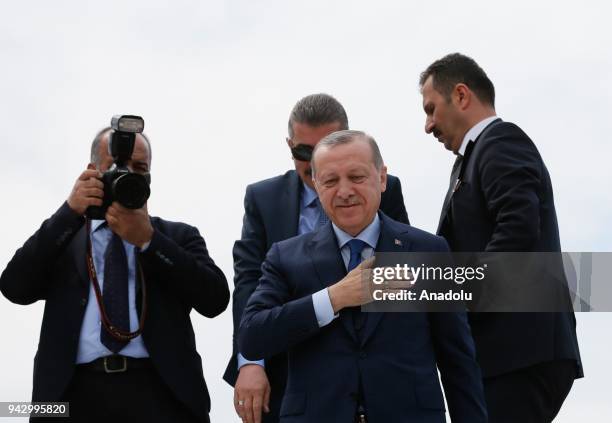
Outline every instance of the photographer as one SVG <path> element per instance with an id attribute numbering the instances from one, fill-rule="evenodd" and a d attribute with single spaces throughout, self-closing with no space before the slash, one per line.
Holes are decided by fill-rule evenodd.
<path id="1" fill-rule="evenodd" d="M 229 290 L 225 276 L 209 256 L 205 243 L 195 227 L 148 216 L 147 205 L 134 209 L 128 208 L 116 201 L 105 207 L 103 200 L 112 187 L 105 183 L 108 169 L 118 161 L 110 153 L 109 145 L 117 147 L 116 131 L 107 127 L 97 134 L 92 144 L 91 162 L 77 180 L 68 199 L 15 254 L 0 277 L 0 288 L 4 296 L 14 303 L 27 305 L 45 299 L 45 308 L 38 349 L 34 363 L 33 402 L 70 402 L 70 421 L 209 421 L 210 401 L 189 315 L 192 308 L 202 315 L 212 318 L 224 311 L 229 301 Z M 148 175 L 151 163 L 150 143 L 142 133 L 131 134 L 133 147 L 125 164 L 130 174 L 147 176 L 145 201 L 148 196 Z M 103 212 L 102 219 L 87 218 L 96 207 Z"/>

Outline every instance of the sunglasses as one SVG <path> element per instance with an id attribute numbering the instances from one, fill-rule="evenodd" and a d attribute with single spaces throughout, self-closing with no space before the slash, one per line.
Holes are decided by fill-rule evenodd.
<path id="1" fill-rule="evenodd" d="M 314 148 L 314 147 L 308 145 L 302 144 L 298 144 L 297 146 L 291 147 L 291 151 L 293 158 L 299 161 L 304 161 L 308 162 L 311 160 Z"/>

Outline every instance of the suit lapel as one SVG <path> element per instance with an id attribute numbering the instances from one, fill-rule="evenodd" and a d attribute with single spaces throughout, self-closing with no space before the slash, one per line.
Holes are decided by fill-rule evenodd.
<path id="1" fill-rule="evenodd" d="M 136 267 L 135 272 L 135 277 L 136 285 L 135 289 L 136 297 L 136 305 L 139 316 L 141 312 L 140 302 L 141 303 L 142 290 L 142 286 L 143 282 L 146 283 L 149 281 L 143 281 L 141 277 L 142 276 L 140 272 L 141 266 L 139 259 L 139 255 L 136 248 L 134 248 L 135 260 Z M 150 222 L 153 228 L 157 231 L 157 226 L 156 221 L 150 216 Z M 147 288 L 150 286 L 148 284 Z"/>
<path id="2" fill-rule="evenodd" d="M 89 275 L 87 269 L 87 260 L 86 256 L 87 240 L 86 232 L 87 230 L 87 225 L 83 225 L 75 235 L 69 245 L 69 255 L 73 258 L 77 271 L 81 285 L 87 291 L 90 282 L 89 279 Z"/>
<path id="3" fill-rule="evenodd" d="M 315 233 L 309 245 L 309 253 L 322 288 L 330 286 L 343 278 L 347 273 L 331 223 L 329 222 Z M 402 231 L 395 227 L 395 223 L 383 213 L 379 212 L 381 219 L 381 230 L 375 252 L 394 252 L 411 251 L 411 241 L 402 235 Z M 339 319 L 355 343 L 359 343 L 363 346 L 373 334 L 384 314 L 379 312 L 368 312 L 361 340 L 358 339 L 350 312 L 345 309 L 340 312 Z"/>
<path id="4" fill-rule="evenodd" d="M 495 126 L 498 123 L 503 121 L 500 119 L 496 119 L 489 124 L 485 128 L 474 141 L 469 143 L 466 149 L 465 154 L 460 167 L 458 180 L 451 180 L 449 184 L 455 185 L 457 182 L 462 180 L 464 172 L 476 143 L 480 139 L 485 137 L 491 128 Z M 447 197 L 443 205 L 436 234 L 441 235 L 444 223 L 448 215 L 455 190 L 454 187 L 448 189 L 453 189 Z"/>
<path id="5" fill-rule="evenodd" d="M 328 287 L 345 277 L 347 273 L 346 268 L 342 259 L 335 235 L 333 231 L 331 222 L 328 223 L 315 232 L 312 240 L 309 246 L 313 265 L 322 288 Z M 356 343 L 357 337 L 351 317 L 347 310 L 341 310 L 339 318 L 344 327 Z"/>
<path id="6" fill-rule="evenodd" d="M 298 235 L 299 213 L 299 204 L 301 189 L 299 175 L 294 171 L 290 171 L 288 177 L 285 191 L 282 194 L 283 198 L 278 203 L 283 208 L 279 214 L 282 218 L 278 220 L 281 227 L 282 240 Z"/>
<path id="7" fill-rule="evenodd" d="M 469 157 L 474 146 L 474 142 L 469 142 L 466 149 L 464 157 L 458 157 L 457 160 L 461 160 L 459 164 L 456 163 L 453 169 L 449 183 L 449 187 L 443 205 L 437 229 L 436 233 L 440 235 L 443 224 L 448 214 L 452 198 L 456 190 L 459 186 L 462 180 L 465 167 L 469 159 Z"/>
<path id="8" fill-rule="evenodd" d="M 381 231 L 375 251 L 375 254 L 382 252 L 386 253 L 391 252 L 411 251 L 411 241 L 401 236 L 401 231 L 396 230 L 395 226 L 393 221 L 381 212 L 379 212 L 381 219 Z M 385 313 L 381 312 L 368 312 L 361 340 L 362 347 L 369 339 L 372 336 Z"/>

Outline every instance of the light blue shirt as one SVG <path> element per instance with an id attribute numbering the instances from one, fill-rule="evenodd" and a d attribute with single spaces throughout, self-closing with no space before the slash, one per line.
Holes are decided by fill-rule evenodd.
<path id="1" fill-rule="evenodd" d="M 90 280 L 89 297 L 81 328 L 76 363 L 88 363 L 98 358 L 114 354 L 100 342 L 101 317 L 93 286 Z M 92 220 L 91 229 L 92 255 L 100 289 L 103 293 L 104 277 L 104 254 L 113 233 L 107 225 L 102 225 L 105 220 Z M 139 318 L 136 307 L 136 255 L 135 246 L 123 240 L 128 262 L 128 291 L 130 330 L 135 332 L 138 328 Z M 128 343 L 119 353 L 122 355 L 137 358 L 149 357 L 148 352 L 140 335 Z"/>
<path id="2" fill-rule="evenodd" d="M 347 243 L 353 239 L 358 239 L 364 241 L 367 245 L 361 252 L 362 261 L 374 256 L 374 252 L 380 233 L 380 218 L 376 214 L 373 221 L 362 231 L 355 237 L 353 237 L 332 223 L 332 226 L 340 248 L 340 252 L 345 266 L 348 271 L 348 266 L 350 259 L 350 249 Z M 312 295 L 313 304 L 319 327 L 322 327 L 332 322 L 338 315 L 333 313 L 333 309 L 329 295 L 328 288 L 325 288 Z"/>
<path id="3" fill-rule="evenodd" d="M 316 191 L 301 181 L 302 187 L 300 198 L 300 210 L 298 226 L 298 233 L 299 235 L 313 231 L 316 228 L 319 221 L 321 212 L 317 204 L 318 198 Z M 264 360 L 251 361 L 244 358 L 241 353 L 238 353 L 238 368 L 239 368 L 246 364 L 258 364 L 264 366 Z"/>
<path id="4" fill-rule="evenodd" d="M 317 204 L 318 200 L 318 196 L 315 190 L 302 182 L 302 186 L 303 188 L 300 201 L 300 212 L 298 228 L 298 233 L 299 235 L 310 232 L 316 229 L 318 224 L 321 212 Z"/>

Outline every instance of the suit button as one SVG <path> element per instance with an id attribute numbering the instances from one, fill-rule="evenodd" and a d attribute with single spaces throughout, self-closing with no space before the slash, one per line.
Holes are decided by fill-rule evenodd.
<path id="1" fill-rule="evenodd" d="M 363 351 L 362 350 L 359 354 L 359 358 L 361 359 L 365 359 L 367 357 L 367 353 Z"/>
<path id="2" fill-rule="evenodd" d="M 87 300 L 86 298 L 82 298 L 81 301 L 81 305 L 84 306 L 87 304 Z"/>

